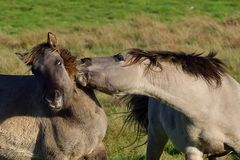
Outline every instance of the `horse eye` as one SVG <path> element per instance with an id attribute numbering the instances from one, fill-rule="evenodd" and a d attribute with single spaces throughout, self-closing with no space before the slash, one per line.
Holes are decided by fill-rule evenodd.
<path id="1" fill-rule="evenodd" d="M 57 60 L 56 63 L 56 65 L 62 65 L 62 62 L 59 60 Z"/>
<path id="2" fill-rule="evenodd" d="M 33 74 L 35 74 L 39 71 L 34 67 L 32 67 L 31 69 Z"/>
<path id="3" fill-rule="evenodd" d="M 119 55 L 115 55 L 114 58 L 118 61 L 124 61 L 124 57 L 122 55 L 118 54 Z"/>

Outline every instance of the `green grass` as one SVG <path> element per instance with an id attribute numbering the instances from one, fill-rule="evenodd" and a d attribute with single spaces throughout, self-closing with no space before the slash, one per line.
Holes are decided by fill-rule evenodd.
<path id="1" fill-rule="evenodd" d="M 50 0 L 43 1 L 21 0 L 16 0 L 8 1 L 0 0 L 0 73 L 9 74 L 30 74 L 29 69 L 13 54 L 16 52 L 29 49 L 36 44 L 46 40 L 46 32 L 53 31 L 59 39 L 61 45 L 70 49 L 77 57 L 88 56 L 111 55 L 119 52 L 127 48 L 137 47 L 145 49 L 178 50 L 189 52 L 207 52 L 210 50 L 216 50 L 220 52 L 218 56 L 226 63 L 231 75 L 238 80 L 240 80 L 240 13 L 240 0 L 136 0 L 127 1 L 115 0 L 98 0 L 78 1 L 71 0 L 67 1 L 61 0 L 56 1 Z M 137 146 L 145 142 L 146 136 L 139 142 L 127 147 L 132 142 L 135 140 L 136 133 L 133 128 L 124 130 L 119 136 L 122 126 L 126 108 L 118 104 L 118 102 L 111 97 L 98 93 L 98 97 L 108 116 L 109 122 L 108 131 L 104 141 L 107 147 L 109 158 L 111 160 L 138 160 L 145 159 L 145 155 L 146 145 L 135 148 Z M 168 143 L 163 154 L 163 160 L 183 160 L 183 155 L 175 150 L 171 143 Z"/>
<path id="2" fill-rule="evenodd" d="M 133 17 L 141 15 L 142 16 L 148 16 L 163 21 L 172 21 L 180 19 L 187 16 L 200 15 L 207 15 L 219 20 L 225 17 L 235 16 L 239 16 L 240 5 L 240 1 L 236 0 L 159 0 L 129 0 L 125 1 L 119 0 L 68 0 L 70 1 L 60 0 L 56 1 L 54 0 L 38 1 L 28 0 L 17 0 L 7 1 L 1 0 L 0 3 L 0 32 L 15 34 L 27 30 L 33 30 L 37 31 L 51 26 L 58 28 L 71 28 L 77 24 L 98 25 L 109 23 L 114 23 L 126 19 L 130 20 Z"/>
<path id="3" fill-rule="evenodd" d="M 119 101 L 108 96 L 104 94 L 102 94 L 98 92 L 97 95 L 98 99 L 100 100 L 101 104 L 104 104 L 104 109 L 106 112 L 108 117 L 109 125 L 107 135 L 105 138 L 105 144 L 108 150 L 109 158 L 111 160 L 143 160 L 145 159 L 146 145 L 142 145 L 146 143 L 146 136 L 141 136 L 143 137 L 139 141 L 135 142 L 136 135 L 136 131 L 132 128 L 126 127 L 128 128 L 122 128 L 125 116 L 127 115 L 123 113 L 126 112 L 126 107 L 125 109 L 124 105 L 120 105 Z M 164 152 L 163 157 L 164 160 L 170 160 L 174 159 L 178 160 L 182 160 L 183 158 L 182 154 L 176 150 L 170 142 L 166 145 Z"/>

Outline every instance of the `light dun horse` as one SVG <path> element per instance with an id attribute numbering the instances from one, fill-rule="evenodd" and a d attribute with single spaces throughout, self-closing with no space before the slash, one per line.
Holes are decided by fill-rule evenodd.
<path id="1" fill-rule="evenodd" d="M 240 128 L 239 124 L 240 120 L 240 84 L 224 71 L 224 65 L 219 59 L 215 58 L 215 54 L 211 53 L 206 57 L 196 54 L 177 53 L 165 51 L 154 51 L 148 52 L 138 49 L 130 49 L 119 54 L 110 57 L 90 58 L 82 59 L 83 67 L 78 79 L 84 85 L 88 85 L 107 93 L 112 94 L 138 94 L 152 97 L 162 102 L 152 101 L 152 105 L 160 105 L 160 107 L 154 106 L 158 109 L 149 110 L 149 118 L 153 118 L 149 125 L 149 141 L 147 153 L 147 159 L 158 159 L 155 149 L 159 149 L 159 143 L 154 143 L 152 139 L 159 140 L 156 133 L 160 130 L 159 128 L 163 127 L 166 133 L 173 143 L 180 151 L 184 152 L 186 160 L 202 160 L 205 155 L 211 155 L 220 154 L 231 151 L 240 153 Z M 157 122 L 165 122 L 161 127 Z M 179 111 L 177 116 L 174 111 Z"/>
<path id="2" fill-rule="evenodd" d="M 8 159 L 40 159 L 63 160 L 78 159 L 86 155 L 86 159 L 97 159 L 99 160 L 106 159 L 105 149 L 102 143 L 107 127 L 107 120 L 104 112 L 100 106 L 92 90 L 84 88 L 80 86 L 77 87 L 74 80 L 76 72 L 76 61 L 75 57 L 71 55 L 69 51 L 59 46 L 56 38 L 53 34 L 49 33 L 47 43 L 43 43 L 36 46 L 29 52 L 20 55 L 21 59 L 28 65 L 30 65 L 34 76 L 16 76 L 0 75 L 0 118 L 1 122 L 0 127 L 0 157 Z"/>

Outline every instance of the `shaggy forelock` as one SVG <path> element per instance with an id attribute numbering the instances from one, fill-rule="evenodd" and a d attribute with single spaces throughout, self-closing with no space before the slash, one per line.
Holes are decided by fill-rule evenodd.
<path id="1" fill-rule="evenodd" d="M 65 69 L 66 69 L 70 77 L 74 77 L 77 71 L 76 62 L 76 57 L 72 55 L 70 51 L 64 48 L 59 48 L 55 50 L 60 54 L 60 55 L 64 62 Z M 37 45 L 31 49 L 28 53 L 23 56 L 23 60 L 26 64 L 30 64 L 30 65 L 37 59 L 38 55 L 44 54 L 45 49 L 51 49 L 50 45 L 47 43 L 42 43 L 38 45 Z M 53 49 L 52 51 L 54 51 Z"/>

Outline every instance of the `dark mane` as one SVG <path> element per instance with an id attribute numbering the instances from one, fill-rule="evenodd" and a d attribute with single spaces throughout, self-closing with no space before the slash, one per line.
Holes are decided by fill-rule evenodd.
<path id="1" fill-rule="evenodd" d="M 72 55 L 70 51 L 64 48 L 60 48 L 60 46 L 57 50 L 57 51 L 60 55 L 64 62 L 64 65 L 70 77 L 74 77 L 74 74 L 75 76 L 77 70 L 76 63 L 76 57 Z M 47 43 L 42 43 L 32 48 L 30 51 L 23 55 L 23 60 L 27 65 L 31 65 L 36 59 L 38 54 L 44 54 L 44 50 L 52 47 Z"/>
<path id="2" fill-rule="evenodd" d="M 225 64 L 219 59 L 215 57 L 217 53 L 215 52 L 211 52 L 206 56 L 202 56 L 202 54 L 193 53 L 189 54 L 182 52 L 160 51 L 144 51 L 140 49 L 130 49 L 127 53 L 133 55 L 133 57 L 130 62 L 130 65 L 143 62 L 145 59 L 149 59 L 150 63 L 148 67 L 147 66 L 148 70 L 151 66 L 156 66 L 162 68 L 161 62 L 165 61 L 182 67 L 182 71 L 194 76 L 203 78 L 208 84 L 213 85 L 214 82 L 217 86 L 221 86 L 221 80 L 222 75 L 226 72 L 225 68 Z"/>
<path id="3" fill-rule="evenodd" d="M 134 142 L 138 141 L 139 140 L 144 136 L 147 134 L 148 126 L 148 103 L 149 97 L 141 95 L 137 95 L 133 94 L 135 95 L 125 95 L 119 99 L 127 105 L 127 114 L 122 129 L 133 126 L 136 131 L 136 137 Z"/>

